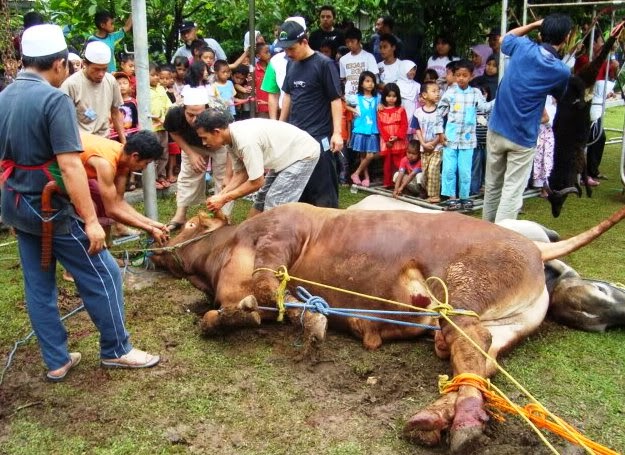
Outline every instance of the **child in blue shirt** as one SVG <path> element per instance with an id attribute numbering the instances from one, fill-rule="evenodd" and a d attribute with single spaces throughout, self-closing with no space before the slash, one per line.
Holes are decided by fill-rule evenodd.
<path id="1" fill-rule="evenodd" d="M 492 106 L 492 102 L 487 102 L 479 89 L 468 86 L 473 70 L 473 64 L 467 60 L 456 61 L 454 72 L 455 84 L 449 87 L 442 97 L 437 108 L 437 132 L 440 136 L 439 142 L 443 144 L 443 150 L 442 183 L 441 194 L 450 198 L 449 207 L 460 208 L 457 199 L 456 186 L 457 182 L 456 173 L 459 177 L 459 192 L 462 208 L 471 208 L 472 204 L 468 199 L 470 190 L 473 151 L 477 144 L 476 134 L 477 110 L 489 112 Z M 443 130 L 443 119 L 447 115 L 447 122 Z"/>
<path id="2" fill-rule="evenodd" d="M 346 109 L 354 113 L 354 117 L 351 141 L 350 146 L 354 152 L 360 153 L 360 163 L 357 169 L 351 176 L 352 181 L 357 185 L 368 187 L 370 183 L 370 178 L 368 168 L 369 164 L 379 152 L 380 148 L 377 118 L 378 99 L 375 92 L 376 84 L 376 75 L 369 71 L 363 71 L 359 77 L 358 86 L 356 96 L 348 96 Z M 360 180 L 360 174 L 364 174 L 364 180 Z"/>

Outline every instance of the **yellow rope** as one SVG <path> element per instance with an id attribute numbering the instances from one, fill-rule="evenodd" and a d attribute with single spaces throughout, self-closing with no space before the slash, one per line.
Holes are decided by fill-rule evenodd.
<path id="1" fill-rule="evenodd" d="M 409 308 L 421 311 L 435 311 L 473 346 L 479 352 L 488 360 L 492 362 L 498 370 L 532 402 L 533 409 L 538 410 L 552 419 L 560 430 L 562 435 L 566 434 L 568 439 L 584 448 L 590 454 L 596 453 L 583 441 L 590 441 L 574 430 L 571 426 L 567 424 L 540 404 L 536 398 L 515 379 L 491 356 L 485 351 L 464 331 L 458 325 L 454 323 L 450 317 L 455 315 L 479 317 L 477 313 L 467 310 L 456 310 L 449 303 L 449 292 L 445 283 L 440 277 L 430 277 L 426 279 L 426 289 L 431 299 L 438 304 L 432 309 L 427 309 L 404 303 L 339 288 L 289 275 L 287 268 L 283 265 L 276 271 L 272 269 L 262 267 L 256 269 L 252 272 L 267 271 L 273 273 L 276 277 L 282 280 L 277 292 L 283 296 L 277 296 L 284 306 L 284 296 L 287 284 L 291 280 L 297 281 L 363 298 Z M 550 444 L 542 433 L 524 412 L 521 412 L 522 408 L 515 404 L 489 381 L 490 387 L 495 388 L 511 409 L 515 410 L 528 424 L 544 443 L 553 453 L 558 454 L 557 450 Z M 433 294 L 429 285 L 430 281 L 437 281 L 444 289 L 444 301 L 438 300 Z M 616 453 L 593 442 L 592 444 L 606 450 L 600 453 L 610 454 Z"/>
<path id="2" fill-rule="evenodd" d="M 440 312 L 434 309 L 423 308 L 397 301 L 361 293 L 336 287 L 290 275 L 289 275 L 285 265 L 279 267 L 278 271 L 269 268 L 261 267 L 254 270 L 253 274 L 262 271 L 272 272 L 278 279 L 283 280 L 280 284 L 279 291 L 283 284 L 286 290 L 286 282 L 292 280 L 347 294 L 358 297 L 403 307 L 418 311 L 433 312 Z M 454 309 L 451 305 L 445 305 L 441 302 L 435 299 L 447 314 L 451 316 L 458 315 L 475 317 L 479 319 L 479 315 L 475 311 Z M 446 294 L 447 289 L 444 287 Z"/>

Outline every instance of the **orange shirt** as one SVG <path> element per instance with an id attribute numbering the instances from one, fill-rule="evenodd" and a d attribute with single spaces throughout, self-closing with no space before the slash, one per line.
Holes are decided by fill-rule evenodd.
<path id="1" fill-rule="evenodd" d="M 110 140 L 103 137 L 81 132 L 80 135 L 84 151 L 79 154 L 89 179 L 97 179 L 97 174 L 95 168 L 87 162 L 93 156 L 101 157 L 111 164 L 117 176 L 118 164 L 123 152 L 123 144 L 116 141 Z"/>

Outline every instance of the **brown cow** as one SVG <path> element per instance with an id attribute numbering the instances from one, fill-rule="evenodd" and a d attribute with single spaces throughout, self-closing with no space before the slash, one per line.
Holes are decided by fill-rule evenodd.
<path id="1" fill-rule="evenodd" d="M 532 333 L 544 319 L 549 304 L 543 269 L 543 261 L 557 258 L 583 246 L 625 217 L 625 208 L 596 227 L 568 240 L 552 243 L 534 242 L 512 231 L 484 221 L 454 213 L 420 214 L 404 211 L 349 211 L 320 208 L 298 203 L 278 207 L 235 226 L 226 226 L 224 220 L 200 215 L 188 221 L 183 230 L 170 244 L 181 248 L 154 257 L 155 264 L 167 267 L 175 276 L 188 278 L 195 286 L 213 296 L 220 310 L 206 312 L 200 324 L 209 333 L 221 327 L 258 325 L 263 317 L 275 317 L 275 313 L 263 315 L 256 306 L 274 306 L 278 280 L 273 273 L 257 269 L 266 268 L 275 270 L 284 264 L 293 276 L 423 307 L 432 306 L 424 280 L 432 275 L 442 278 L 447 286 L 452 307 L 476 311 L 480 317 L 454 316 L 454 321 L 494 358 Z M 404 431 L 409 438 L 426 445 L 440 444 L 442 431 L 450 430 L 450 445 L 453 452 L 465 452 L 479 440 L 487 420 L 481 392 L 465 385 L 458 392 L 446 395 L 410 418 Z M 454 375 L 470 372 L 489 378 L 496 369 L 447 323 L 442 319 L 434 341 L 438 357 L 450 358 Z M 384 341 L 417 337 L 424 329 L 351 318 L 329 318 L 333 325 L 348 330 L 362 340 L 366 349 L 377 349 Z M 393 306 L 308 285 L 308 290 L 336 306 L 374 309 L 398 309 Z M 312 339 L 323 339 L 326 325 L 324 316 L 307 312 L 304 327 L 305 334 Z M 405 317 L 404 320 L 436 325 L 438 320 L 431 317 Z M 440 300 L 444 299 L 441 285 L 433 285 L 432 292 Z M 289 310 L 289 319 L 299 320 L 299 311 Z"/>

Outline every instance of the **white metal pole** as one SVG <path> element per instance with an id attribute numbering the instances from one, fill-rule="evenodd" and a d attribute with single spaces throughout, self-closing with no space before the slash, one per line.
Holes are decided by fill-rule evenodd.
<path id="1" fill-rule="evenodd" d="M 149 65 L 147 30 L 147 21 L 145 0 L 132 0 L 133 39 L 135 62 L 135 69 L 137 85 L 137 98 L 139 122 L 140 129 L 146 129 L 151 130 L 152 126 L 150 114 L 150 97 L 149 74 L 148 63 Z M 143 172 L 142 180 L 144 199 L 145 204 L 144 209 L 146 216 L 154 220 L 158 219 L 158 215 L 156 199 L 156 189 L 155 184 L 156 176 L 155 163 L 150 163 Z"/>

